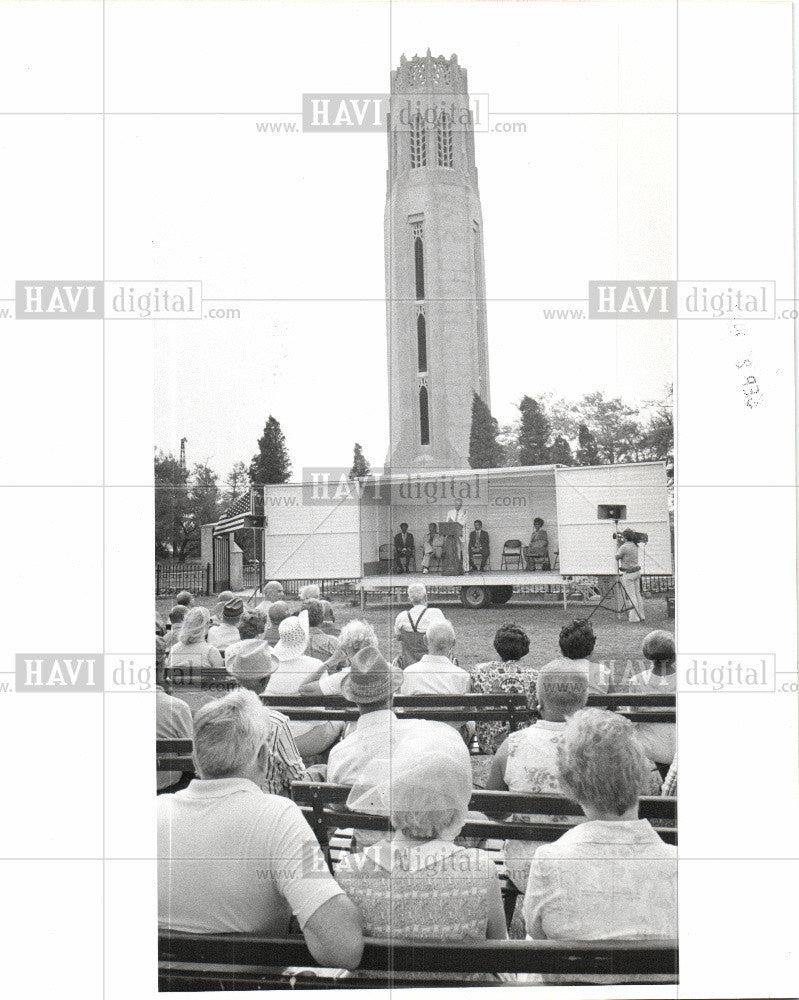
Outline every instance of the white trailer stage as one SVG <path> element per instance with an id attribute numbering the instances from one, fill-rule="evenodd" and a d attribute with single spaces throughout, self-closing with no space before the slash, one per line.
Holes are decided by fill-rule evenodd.
<path id="1" fill-rule="evenodd" d="M 616 571 L 613 515 L 620 515 L 618 530 L 628 526 L 649 536 L 641 550 L 642 573 L 670 575 L 673 571 L 666 471 L 663 461 L 588 467 L 543 466 L 478 470 L 419 471 L 387 475 L 373 474 L 360 483 L 324 470 L 306 470 L 306 482 L 265 486 L 264 578 L 288 580 L 357 579 L 361 594 L 389 592 L 418 578 L 431 586 L 461 588 L 461 599 L 471 608 L 507 601 L 514 587 L 548 584 L 564 588 L 576 576 L 611 577 Z M 490 539 L 489 567 L 483 572 L 460 575 L 421 574 L 423 543 L 429 524 L 443 522 L 459 498 L 465 512 L 464 549 L 475 520 L 480 520 Z M 542 518 L 548 535 L 550 571 L 528 571 L 522 561 L 502 559 L 503 548 L 510 539 L 528 544 L 536 517 Z M 403 522 L 414 537 L 415 573 L 395 572 L 393 539 Z"/>

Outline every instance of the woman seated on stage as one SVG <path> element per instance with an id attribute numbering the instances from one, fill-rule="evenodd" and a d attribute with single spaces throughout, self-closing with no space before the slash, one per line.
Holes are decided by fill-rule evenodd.
<path id="1" fill-rule="evenodd" d="M 500 627 L 496 633 L 493 645 L 500 659 L 476 665 L 472 671 L 472 693 L 516 693 L 525 695 L 532 706 L 535 701 L 536 681 L 540 671 L 530 664 L 521 662 L 529 651 L 530 643 L 526 632 L 516 625 L 507 624 Z M 494 754 L 510 732 L 510 723 L 492 722 L 477 722 L 476 732 L 482 754 Z M 517 728 L 524 728 L 524 722 L 517 724 Z"/>
<path id="2" fill-rule="evenodd" d="M 560 940 L 669 939 L 677 937 L 677 847 L 665 844 L 647 821 L 638 818 L 638 804 L 650 768 L 630 722 L 616 713 L 594 708 L 577 711 L 569 721 L 557 749 L 557 768 L 563 793 L 580 804 L 588 820 L 566 832 L 559 840 L 539 848 L 531 865 L 523 907 L 527 938 Z M 637 977 L 625 976 L 614 981 L 630 981 Z"/>
<path id="3" fill-rule="evenodd" d="M 498 874 L 495 863 L 487 852 L 454 844 L 465 822 L 473 787 L 468 751 L 432 749 L 426 742 L 417 748 L 410 739 L 397 751 L 387 802 L 395 832 L 392 840 L 382 840 L 359 854 L 344 856 L 335 873 L 338 882 L 361 912 L 364 936 L 424 941 L 505 940 L 507 935 Z"/>

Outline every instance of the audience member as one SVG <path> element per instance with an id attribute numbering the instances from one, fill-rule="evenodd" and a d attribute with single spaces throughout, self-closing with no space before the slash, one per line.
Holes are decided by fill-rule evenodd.
<path id="1" fill-rule="evenodd" d="M 184 619 L 189 609 L 187 605 L 178 604 L 171 609 L 168 615 L 170 626 L 164 637 L 167 650 L 179 640 L 179 634 Z"/>
<path id="2" fill-rule="evenodd" d="M 262 636 L 273 646 L 279 639 L 279 627 L 280 623 L 292 615 L 292 610 L 289 604 L 285 600 L 280 600 L 275 602 L 271 605 L 267 614 L 267 625 Z"/>
<path id="3" fill-rule="evenodd" d="M 391 780 L 383 802 L 396 832 L 391 840 L 383 839 L 361 853 L 345 856 L 336 869 L 336 879 L 361 912 L 366 936 L 423 941 L 505 940 L 507 936 L 497 868 L 490 855 L 479 849 L 459 846 L 454 842 L 464 825 L 472 792 L 472 778 L 468 752 L 462 744 L 431 749 L 426 743 L 418 745 L 411 740 L 403 744 L 393 760 Z"/>
<path id="4" fill-rule="evenodd" d="M 323 665 L 320 661 L 305 654 L 308 645 L 307 614 L 303 612 L 301 616 L 285 618 L 279 625 L 279 640 L 271 653 L 278 663 L 268 680 L 265 691 L 268 696 L 298 694 L 304 680 Z M 303 759 L 307 764 L 310 757 L 315 757 L 326 752 L 339 737 L 343 729 L 343 722 L 311 722 L 291 721 L 291 730 Z"/>
<path id="5" fill-rule="evenodd" d="M 508 790 L 522 793 L 559 794 L 559 781 L 556 763 L 557 743 L 565 731 L 568 718 L 587 704 L 588 682 L 584 672 L 568 668 L 560 661 L 543 668 L 538 676 L 536 692 L 540 717 L 534 724 L 521 731 L 512 733 L 502 744 L 493 758 L 486 786 L 490 790 Z M 509 840 L 505 844 L 506 867 L 510 878 L 522 894 L 525 889 L 530 863 L 540 842 Z M 515 821 L 532 823 L 559 819 L 555 817 L 522 814 L 512 817 Z"/>
<path id="6" fill-rule="evenodd" d="M 670 766 L 666 776 L 663 782 L 661 793 L 664 797 L 677 797 L 678 777 L 677 753 L 675 752 L 674 758 Z"/>
<path id="7" fill-rule="evenodd" d="M 588 658 L 593 651 L 596 643 L 596 637 L 590 622 L 585 619 L 579 619 L 562 626 L 559 637 L 559 646 L 563 658 L 551 661 L 552 664 L 562 664 L 570 670 L 584 670 L 588 679 L 589 694 L 607 694 L 610 686 L 610 670 L 605 664 L 590 662 Z"/>
<path id="8" fill-rule="evenodd" d="M 227 648 L 225 654 L 225 667 L 241 684 L 260 694 L 263 690 L 266 680 L 274 670 L 276 665 L 269 645 L 261 634 L 260 619 L 253 614 L 242 618 L 238 627 L 239 641 L 231 643 Z"/>
<path id="9" fill-rule="evenodd" d="M 192 739 L 193 735 L 192 714 L 186 702 L 169 694 L 165 689 L 164 670 L 166 651 L 164 640 L 156 636 L 156 739 Z M 159 792 L 172 788 L 183 780 L 183 772 L 165 771 L 157 771 L 157 788 Z"/>
<path id="10" fill-rule="evenodd" d="M 428 625 L 426 636 L 428 651 L 421 659 L 405 668 L 401 694 L 406 695 L 429 694 L 463 694 L 471 691 L 471 674 L 454 663 L 451 657 L 456 638 L 453 626 L 449 621 L 444 620 Z"/>
<path id="11" fill-rule="evenodd" d="M 282 585 L 277 581 L 271 581 L 262 586 L 262 600 L 254 608 L 255 613 L 265 617 L 269 614 L 270 607 L 276 602 L 283 601 L 284 593 Z"/>
<path id="12" fill-rule="evenodd" d="M 221 592 L 217 595 L 216 602 L 211 609 L 211 620 L 212 624 L 219 624 L 221 621 L 221 617 L 224 606 L 230 601 L 234 599 L 236 595 L 231 590 L 226 590 Z"/>
<path id="13" fill-rule="evenodd" d="M 496 633 L 493 644 L 500 659 L 476 665 L 472 672 L 472 692 L 477 693 L 515 693 L 524 695 L 532 707 L 535 702 L 535 686 L 539 671 L 531 665 L 522 661 L 529 651 L 529 639 L 524 629 L 512 624 L 507 624 L 500 627 Z M 510 723 L 492 722 L 477 722 L 476 732 L 482 754 L 494 754 L 510 731 Z M 525 723 L 517 723 L 516 728 L 523 728 Z"/>
<path id="14" fill-rule="evenodd" d="M 181 590 L 176 596 L 175 601 L 176 605 L 185 606 L 183 607 L 189 608 L 193 605 L 194 599 L 192 593 L 186 590 Z"/>
<path id="15" fill-rule="evenodd" d="M 557 748 L 557 767 L 563 793 L 580 804 L 587 818 L 553 843 L 540 847 L 532 861 L 523 908 L 528 938 L 596 940 L 631 939 L 668 939 L 677 937 L 677 847 L 665 844 L 646 820 L 638 819 L 638 801 L 646 780 L 648 764 L 630 722 L 618 714 L 594 708 L 581 710 L 571 717 Z"/>
<path id="16" fill-rule="evenodd" d="M 298 595 L 303 607 L 307 607 L 309 601 L 315 600 L 321 603 L 323 611 L 323 621 L 331 623 L 335 622 L 335 614 L 332 604 L 321 596 L 321 591 L 319 586 L 314 584 L 310 584 L 301 588 Z"/>
<path id="17" fill-rule="evenodd" d="M 259 789 L 268 761 L 269 717 L 254 692 L 240 689 L 199 709 L 195 719 L 194 754 L 198 777 L 183 791 L 158 797 L 158 897 L 159 927 L 194 933 L 255 933 L 279 938 L 287 934 L 292 913 L 296 918 L 311 953 L 320 965 L 352 968 L 359 964 L 363 945 L 360 917 L 355 907 L 328 873 L 319 845 L 298 807 L 288 799 L 264 793 Z"/>
<path id="18" fill-rule="evenodd" d="M 321 660 L 327 660 L 337 648 L 339 644 L 338 638 L 325 631 L 323 626 L 324 614 L 323 602 L 313 597 L 304 602 L 304 607 L 308 614 L 309 634 L 309 641 L 308 654 Z"/>
<path id="19" fill-rule="evenodd" d="M 398 665 L 404 669 L 412 663 L 417 662 L 427 651 L 425 637 L 428 628 L 435 623 L 445 621 L 445 617 L 441 609 L 429 607 L 426 587 L 421 582 L 409 585 L 407 592 L 411 608 L 398 614 L 395 621 L 394 634 L 402 647 L 398 659 Z"/>
<path id="20" fill-rule="evenodd" d="M 208 633 L 208 641 L 222 652 L 226 650 L 230 644 L 238 642 L 241 638 L 238 627 L 244 612 L 244 606 L 241 598 L 233 598 L 224 605 L 221 614 L 221 623 L 217 625 L 212 625 Z"/>
<path id="21" fill-rule="evenodd" d="M 630 693 L 660 693 L 664 694 L 676 692 L 676 650 L 674 636 L 662 629 L 648 633 L 643 642 L 642 651 L 645 658 L 651 662 L 651 667 L 635 675 L 630 679 L 629 686 Z M 648 757 L 660 766 L 664 775 L 673 760 L 676 752 L 676 723 L 638 723 L 636 728 L 639 741 Z"/>
<path id="22" fill-rule="evenodd" d="M 222 669 L 224 665 L 222 657 L 218 649 L 206 640 L 210 618 L 208 609 L 200 606 L 190 609 L 184 618 L 177 642 L 171 647 L 168 657 L 169 668 L 182 667 L 202 668 L 206 667 Z"/>
<path id="23" fill-rule="evenodd" d="M 328 659 L 307 676 L 300 688 L 300 695 L 341 695 L 342 685 L 349 671 L 350 662 L 357 652 L 365 648 L 378 646 L 378 639 L 372 626 L 366 622 L 354 618 L 342 628 L 337 647 Z"/>

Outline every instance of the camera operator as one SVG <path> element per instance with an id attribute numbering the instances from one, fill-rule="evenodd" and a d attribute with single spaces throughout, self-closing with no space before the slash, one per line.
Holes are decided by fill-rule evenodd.
<path id="1" fill-rule="evenodd" d="M 645 616 L 640 584 L 641 574 L 641 566 L 639 560 L 638 533 L 628 528 L 613 536 L 617 543 L 616 558 L 621 576 L 622 585 L 629 598 L 632 607 L 627 615 L 630 622 L 645 621 Z"/>

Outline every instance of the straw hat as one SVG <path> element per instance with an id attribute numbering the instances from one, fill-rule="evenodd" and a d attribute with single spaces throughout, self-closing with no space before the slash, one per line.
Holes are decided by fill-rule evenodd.
<path id="1" fill-rule="evenodd" d="M 346 699 L 357 704 L 369 704 L 386 699 L 401 687 L 403 679 L 402 670 L 389 664 L 376 647 L 365 647 L 351 658 L 349 672 L 342 683 L 341 692 Z"/>

